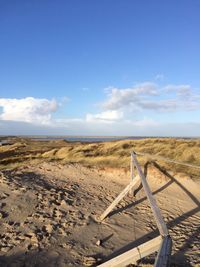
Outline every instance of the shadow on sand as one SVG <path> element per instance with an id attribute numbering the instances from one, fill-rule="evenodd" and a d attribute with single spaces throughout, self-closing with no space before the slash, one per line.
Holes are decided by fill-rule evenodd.
<path id="1" fill-rule="evenodd" d="M 146 178 L 148 174 L 148 166 L 152 165 L 168 178 L 170 179 L 165 185 L 158 189 L 153 192 L 153 196 L 162 191 L 172 184 L 175 183 L 185 192 L 196 205 L 196 207 L 176 218 L 168 222 L 167 223 L 168 230 L 180 224 L 188 218 L 194 215 L 200 211 L 200 203 L 197 198 L 174 177 L 162 167 L 157 163 L 153 161 L 148 161 L 144 167 L 144 173 Z M 187 238 L 181 248 L 180 247 L 178 252 L 175 252 L 171 259 L 171 266 L 185 266 L 189 267 L 194 266 L 189 263 L 189 260 L 185 254 L 190 247 L 193 242 L 200 234 L 200 228 L 196 228 L 198 229 L 190 234 Z M 149 240 L 154 238 L 159 235 L 158 230 L 155 230 L 134 241 L 115 251 L 103 260 L 104 262 L 121 254 Z M 122 212 L 132 207 L 133 207 L 147 199 L 147 197 L 144 197 L 122 208 L 119 208 L 111 212 L 109 216 L 110 217 L 117 213 Z M 141 183 L 134 192 L 134 196 L 142 187 Z M 177 260 L 181 264 L 173 264 L 173 262 L 177 262 Z M 148 263 L 152 263 L 152 259 L 149 260 Z"/>

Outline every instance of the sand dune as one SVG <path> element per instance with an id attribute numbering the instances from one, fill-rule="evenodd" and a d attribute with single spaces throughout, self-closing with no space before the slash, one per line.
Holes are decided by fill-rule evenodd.
<path id="1" fill-rule="evenodd" d="M 0 255 L 0 266 L 23 266 L 94 266 L 108 258 L 119 254 L 158 235 L 154 219 L 143 191 L 139 189 L 135 197 L 127 196 L 102 224 L 95 222 L 94 217 L 101 214 L 120 192 L 129 181 L 129 173 L 119 169 L 83 167 L 79 164 L 68 164 L 64 166 L 55 162 L 53 163 L 41 163 L 37 165 L 23 166 L 13 170 L 3 170 L 0 175 L 0 202 L 1 208 L 0 217 L 0 242 L 1 246 Z M 172 266 L 200 266 L 200 244 L 199 240 L 200 234 L 199 224 L 200 216 L 200 195 L 199 184 L 187 177 L 176 176 L 172 173 L 168 173 L 158 166 L 148 166 L 147 170 L 149 182 L 170 231 L 173 241 L 173 249 Z M 155 255 L 144 260 L 139 264 L 150 264 L 154 262 Z"/>

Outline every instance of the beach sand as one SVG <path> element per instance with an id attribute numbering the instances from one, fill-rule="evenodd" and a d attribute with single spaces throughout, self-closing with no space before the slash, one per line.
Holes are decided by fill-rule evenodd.
<path id="1" fill-rule="evenodd" d="M 85 167 L 78 163 L 62 165 L 56 162 L 44 162 L 32 165 L 22 166 L 12 170 L 8 169 L 0 171 L 0 266 L 10 267 L 35 266 L 40 267 L 49 266 L 95 266 L 109 258 L 128 250 L 159 235 L 154 219 L 143 189 L 138 190 L 135 196 L 131 195 L 125 197 L 107 218 L 101 223 L 95 222 L 95 217 L 101 214 L 130 181 L 130 173 L 122 169 L 104 167 Z M 148 167 L 146 171 L 149 183 L 169 229 L 173 242 L 172 262 L 171 266 L 200 266 L 200 231 L 199 227 L 200 215 L 200 199 L 199 180 L 195 181 L 186 176 L 166 172 L 159 165 Z M 155 254 L 138 263 L 138 266 L 145 266 L 153 264 Z"/>

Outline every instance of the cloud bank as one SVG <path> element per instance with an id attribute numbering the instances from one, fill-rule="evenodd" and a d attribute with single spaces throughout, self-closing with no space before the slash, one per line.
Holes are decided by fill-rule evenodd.
<path id="1" fill-rule="evenodd" d="M 166 112 L 185 111 L 195 110 L 200 109 L 200 95 L 194 93 L 190 85 L 168 85 L 164 87 L 159 87 L 157 84 L 148 82 L 149 83 L 144 83 L 138 84 L 132 88 L 127 88 L 121 89 L 113 87 L 106 90 L 107 98 L 104 102 L 99 105 L 105 110 L 112 110 L 127 109 L 136 111 L 147 110 Z"/>
<path id="2" fill-rule="evenodd" d="M 80 117 L 71 118 L 67 117 L 58 118 L 58 114 L 63 114 L 59 112 L 56 114 L 60 106 L 67 112 L 66 100 L 62 105 L 57 101 L 52 99 L 28 97 L 20 99 L 10 98 L 0 98 L 0 135 L 3 134 L 38 134 L 85 135 L 143 135 L 166 136 L 170 135 L 175 136 L 198 136 L 200 131 L 200 122 L 197 115 L 198 113 L 200 117 L 200 95 L 191 86 L 186 84 L 178 85 L 171 84 L 160 87 L 158 84 L 150 82 L 137 84 L 131 88 L 124 88 L 110 87 L 104 90 L 105 100 L 98 104 L 94 112 L 86 112 Z M 53 116 L 54 112 L 56 116 Z"/>
<path id="3" fill-rule="evenodd" d="M 18 121 L 27 122 L 35 124 L 43 124 L 41 125 L 50 124 L 51 122 L 51 113 L 56 111 L 58 107 L 57 101 L 53 100 L 43 99 L 39 99 L 31 97 L 25 97 L 27 98 L 17 99 L 12 99 L 0 98 L 0 107 L 2 107 L 2 114 L 0 114 L 0 119 L 3 120 Z"/>

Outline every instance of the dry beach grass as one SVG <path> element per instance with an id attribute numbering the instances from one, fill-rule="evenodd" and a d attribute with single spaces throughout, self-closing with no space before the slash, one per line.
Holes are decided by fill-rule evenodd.
<path id="1" fill-rule="evenodd" d="M 185 162 L 200 165 L 200 140 L 158 139 L 148 139 L 133 141 L 117 141 L 101 143 L 72 143 L 64 141 L 34 141 L 27 139 L 15 138 L 11 140 L 13 144 L 0 147 L 0 165 L 1 169 L 0 178 L 0 203 L 1 207 L 0 216 L 0 266 L 8 266 L 88 266 L 105 260 L 157 236 L 158 232 L 149 206 L 143 191 L 139 189 L 135 197 L 127 196 L 111 213 L 104 223 L 99 224 L 94 221 L 94 216 L 101 214 L 106 208 L 123 189 L 130 180 L 129 163 L 131 150 L 158 155 Z M 139 161 L 144 167 L 152 190 L 167 224 L 173 240 L 173 247 L 172 266 L 200 266 L 200 245 L 199 241 L 200 231 L 199 227 L 200 207 L 199 170 L 176 165 L 171 163 L 157 162 L 151 163 L 149 158 L 139 157 Z M 152 264 L 155 255 L 137 264 L 141 265 Z"/>
<path id="2" fill-rule="evenodd" d="M 177 160 L 182 162 L 195 164 L 200 166 L 200 139 L 186 139 L 164 138 L 150 138 L 139 140 L 129 140 L 95 143 L 68 142 L 63 140 L 41 141 L 17 138 L 12 140 L 15 144 L 0 147 L 0 168 L 10 167 L 13 168 L 31 162 L 31 163 L 45 161 L 58 161 L 62 164 L 71 163 L 80 163 L 88 166 L 112 167 L 129 169 L 130 161 L 130 153 L 133 151 L 146 153 L 157 156 L 163 156 L 170 159 Z M 188 175 L 192 178 L 199 179 L 199 170 L 161 161 L 163 167 L 175 172 L 178 173 L 182 172 Z M 143 165 L 152 158 L 147 157 L 139 157 L 141 165 Z"/>

